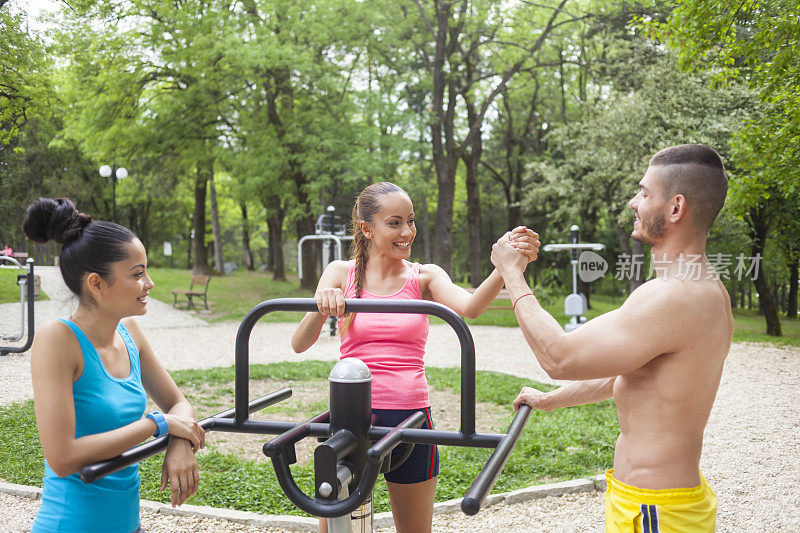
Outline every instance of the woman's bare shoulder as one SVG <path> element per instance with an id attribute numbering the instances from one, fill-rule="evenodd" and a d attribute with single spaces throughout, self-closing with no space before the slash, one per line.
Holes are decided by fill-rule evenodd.
<path id="1" fill-rule="evenodd" d="M 48 361 L 55 359 L 62 363 L 72 360 L 76 364 L 80 355 L 80 345 L 75 335 L 68 325 L 58 320 L 49 320 L 38 327 L 34 338 L 34 342 L 31 351 L 31 359 Z"/>

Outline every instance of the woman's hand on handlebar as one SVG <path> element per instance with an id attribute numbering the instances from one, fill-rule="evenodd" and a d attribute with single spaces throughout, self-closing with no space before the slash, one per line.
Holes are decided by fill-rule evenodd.
<path id="1" fill-rule="evenodd" d="M 189 441 L 171 437 L 162 467 L 161 490 L 165 491 L 169 485 L 171 494 L 170 498 L 172 507 L 184 504 L 191 495 L 196 493 L 200 478 L 199 469 L 193 450 Z"/>
<path id="2" fill-rule="evenodd" d="M 345 306 L 345 299 L 343 291 L 339 288 L 326 288 L 322 289 L 318 289 L 315 294 L 315 299 L 320 313 L 326 316 L 339 316 L 344 314 Z"/>
<path id="3" fill-rule="evenodd" d="M 164 415 L 169 427 L 169 434 L 173 436 L 185 439 L 191 443 L 192 448 L 195 452 L 205 446 L 205 431 L 194 419 L 184 416 L 169 414 Z"/>

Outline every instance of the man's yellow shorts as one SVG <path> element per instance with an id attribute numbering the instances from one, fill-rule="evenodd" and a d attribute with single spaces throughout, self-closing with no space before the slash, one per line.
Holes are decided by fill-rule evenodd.
<path id="1" fill-rule="evenodd" d="M 715 531 L 717 504 L 717 497 L 701 473 L 701 484 L 697 487 L 660 490 L 642 489 L 621 483 L 613 477 L 613 470 L 608 470 L 606 474 L 607 486 L 605 501 L 606 533 L 703 533 Z"/>

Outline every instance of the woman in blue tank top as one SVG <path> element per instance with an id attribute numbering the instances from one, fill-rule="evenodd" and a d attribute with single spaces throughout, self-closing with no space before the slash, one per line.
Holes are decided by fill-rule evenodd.
<path id="1" fill-rule="evenodd" d="M 78 211 L 69 199 L 42 199 L 28 207 L 22 229 L 31 240 L 42 243 L 51 240 L 61 244 L 60 269 L 68 288 L 78 296 L 79 304 L 71 319 L 47 322 L 37 331 L 31 351 L 31 368 L 37 424 L 45 458 L 42 503 L 32 526 L 32 533 L 66 532 L 129 533 L 140 531 L 138 465 L 133 465 L 90 484 L 84 484 L 77 473 L 82 467 L 97 461 L 112 458 L 155 435 L 169 433 L 171 437 L 164 460 L 161 483 L 162 491 L 170 484 L 172 506 L 183 504 L 197 489 L 199 472 L 194 453 L 204 445 L 204 431 L 196 422 L 193 409 L 154 354 L 137 322 L 131 317 L 145 314 L 148 292 L 154 286 L 146 272 L 147 258 L 143 245 L 129 229 L 110 222 L 96 221 Z M 146 392 L 163 411 L 145 415 Z"/>

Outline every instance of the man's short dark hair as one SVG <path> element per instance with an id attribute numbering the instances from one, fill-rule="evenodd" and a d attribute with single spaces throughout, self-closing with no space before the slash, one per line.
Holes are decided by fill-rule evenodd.
<path id="1" fill-rule="evenodd" d="M 670 197 L 680 194 L 686 198 L 690 213 L 698 228 L 707 231 L 722 208 L 727 194 L 727 179 L 721 157 L 714 149 L 702 144 L 683 144 L 663 149 L 653 156 L 650 161 L 650 167 L 660 167 L 661 181 L 666 195 Z"/>

